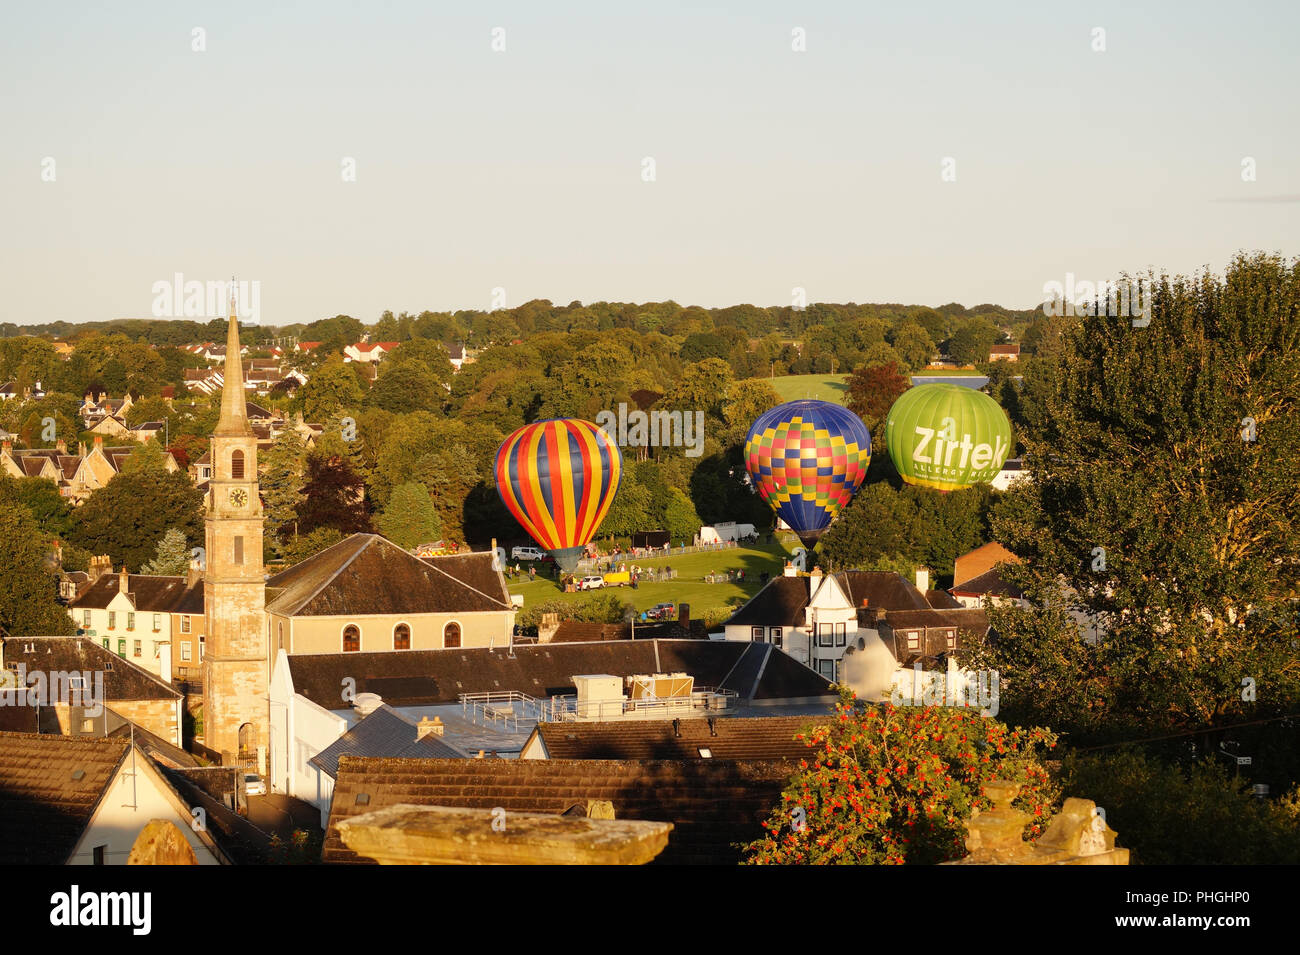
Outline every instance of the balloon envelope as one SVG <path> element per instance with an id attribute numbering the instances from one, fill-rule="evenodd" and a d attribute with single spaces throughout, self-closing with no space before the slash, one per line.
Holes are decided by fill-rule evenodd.
<path id="1" fill-rule="evenodd" d="M 495 467 L 497 490 L 509 510 L 540 546 L 552 553 L 563 571 L 573 571 L 586 544 L 591 540 L 613 501 L 621 478 L 621 454 L 609 434 L 593 423 L 578 419 L 554 419 L 527 425 L 513 432 L 498 449 Z"/>
<path id="2" fill-rule="evenodd" d="M 760 495 L 809 548 L 854 495 L 865 477 L 871 454 L 870 432 L 862 421 L 847 408 L 824 401 L 806 400 L 785 403 L 760 416 L 750 428 L 745 445 L 746 466 Z"/>
<path id="3" fill-rule="evenodd" d="M 998 474 L 1011 449 L 1011 427 L 1005 412 L 992 397 L 976 390 L 952 384 L 934 383 L 911 388 L 898 398 L 886 416 L 886 444 L 889 456 L 906 483 L 949 491 L 990 481 Z"/>

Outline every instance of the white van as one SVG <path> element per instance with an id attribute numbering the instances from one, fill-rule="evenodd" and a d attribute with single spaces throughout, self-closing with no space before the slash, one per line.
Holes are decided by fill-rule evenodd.
<path id="1" fill-rule="evenodd" d="M 528 546 L 517 546 L 512 549 L 511 555 L 511 559 L 518 560 L 540 560 L 547 557 L 547 553 L 537 548 Z"/>

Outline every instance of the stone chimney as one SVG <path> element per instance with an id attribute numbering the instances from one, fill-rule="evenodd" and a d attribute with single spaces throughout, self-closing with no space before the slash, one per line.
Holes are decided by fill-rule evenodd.
<path id="1" fill-rule="evenodd" d="M 67 445 L 65 439 L 58 439 L 56 442 L 56 449 L 59 454 L 63 455 L 67 453 Z"/>
<path id="2" fill-rule="evenodd" d="M 689 631 L 691 621 L 690 614 L 690 607 L 688 603 L 682 603 L 678 605 L 678 626 L 683 629 Z"/>
<path id="3" fill-rule="evenodd" d="M 811 585 L 815 587 L 816 583 L 820 581 L 823 575 L 819 565 L 815 565 L 809 573 Z"/>
<path id="4" fill-rule="evenodd" d="M 930 589 L 929 572 L 926 568 L 919 568 L 915 570 L 915 582 L 916 588 L 924 594 Z"/>
<path id="5" fill-rule="evenodd" d="M 201 560 L 196 556 L 191 559 L 188 566 L 187 575 L 187 588 L 193 586 L 203 579 L 205 569 Z"/>
<path id="6" fill-rule="evenodd" d="M 549 643 L 553 638 L 558 628 L 560 620 L 558 612 L 551 612 L 542 614 L 538 629 L 538 643 Z"/>
<path id="7" fill-rule="evenodd" d="M 421 740 L 430 735 L 441 737 L 444 735 L 445 727 L 440 717 L 436 716 L 431 720 L 428 716 L 423 716 L 417 725 L 417 741 Z"/>
<path id="8" fill-rule="evenodd" d="M 786 577 L 794 577 L 798 576 L 798 571 L 793 563 L 794 562 L 786 561 L 784 566 L 783 575 Z"/>
<path id="9" fill-rule="evenodd" d="M 96 581 L 105 574 L 111 571 L 111 563 L 110 558 L 106 555 L 91 556 L 88 565 L 88 575 L 91 582 Z"/>
<path id="10" fill-rule="evenodd" d="M 126 566 L 124 563 L 119 575 L 119 593 L 125 594 L 129 592 L 129 577 Z"/>
<path id="11" fill-rule="evenodd" d="M 84 441 L 79 441 L 78 446 L 78 457 L 85 459 L 87 452 L 87 447 Z"/>
<path id="12" fill-rule="evenodd" d="M 103 435 L 95 434 L 93 440 L 94 449 L 102 452 L 103 444 Z"/>
<path id="13" fill-rule="evenodd" d="M 7 439 L 0 443 L 0 450 L 3 450 L 5 452 L 12 452 L 12 442 Z"/>

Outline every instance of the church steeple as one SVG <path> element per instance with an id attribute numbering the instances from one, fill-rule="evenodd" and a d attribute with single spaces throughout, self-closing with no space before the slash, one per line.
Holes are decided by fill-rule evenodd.
<path id="1" fill-rule="evenodd" d="M 237 312 L 237 286 L 232 275 L 224 377 L 220 418 L 215 430 L 214 435 L 245 435 L 252 434 L 247 415 L 245 389 L 242 374 L 242 364 Z"/>

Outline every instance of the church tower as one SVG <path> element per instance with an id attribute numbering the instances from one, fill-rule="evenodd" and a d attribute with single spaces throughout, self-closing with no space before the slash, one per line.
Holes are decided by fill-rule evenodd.
<path id="1" fill-rule="evenodd" d="M 258 755 L 259 748 L 269 746 L 268 663 L 263 565 L 263 511 L 258 492 L 257 443 L 247 417 L 233 279 L 220 419 L 210 442 L 212 473 L 206 503 L 206 566 L 204 586 L 207 635 L 203 666 L 205 743 L 221 754 Z"/>

